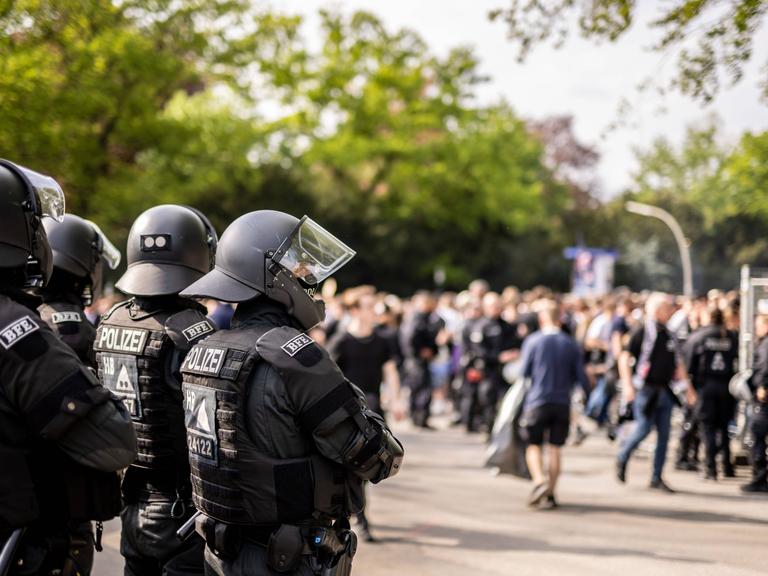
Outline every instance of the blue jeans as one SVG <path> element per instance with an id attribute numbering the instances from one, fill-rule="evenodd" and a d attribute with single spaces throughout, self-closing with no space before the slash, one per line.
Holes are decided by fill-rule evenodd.
<path id="1" fill-rule="evenodd" d="M 672 412 L 675 404 L 669 391 L 663 389 L 655 391 L 649 387 L 645 387 L 638 391 L 634 404 L 635 428 L 619 449 L 618 460 L 621 464 L 626 464 L 634 451 L 655 426 L 657 433 L 657 438 L 653 466 L 653 481 L 661 479 L 666 456 L 670 433 Z M 655 406 L 649 409 L 649 404 L 655 395 L 657 396 Z"/>

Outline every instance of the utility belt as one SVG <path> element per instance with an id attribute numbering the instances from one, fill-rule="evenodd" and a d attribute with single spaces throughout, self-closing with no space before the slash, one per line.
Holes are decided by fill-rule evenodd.
<path id="1" fill-rule="evenodd" d="M 307 557 L 310 565 L 315 574 L 322 575 L 326 574 L 341 562 L 350 565 L 357 548 L 357 539 L 346 518 L 338 520 L 333 524 L 321 524 L 317 523 L 296 525 L 289 524 L 256 526 L 243 526 L 223 523 L 201 513 L 195 521 L 195 530 L 205 541 L 209 549 L 217 556 L 225 558 L 233 558 L 237 556 L 244 543 L 252 543 L 266 548 L 269 567 L 276 572 L 281 573 L 292 572 L 297 568 L 303 557 Z"/>

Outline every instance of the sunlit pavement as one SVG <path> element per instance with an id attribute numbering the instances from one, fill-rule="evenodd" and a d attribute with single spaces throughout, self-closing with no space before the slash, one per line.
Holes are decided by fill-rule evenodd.
<path id="1" fill-rule="evenodd" d="M 649 453 L 639 452 L 630 464 L 628 486 L 620 486 L 613 477 L 614 447 L 601 435 L 590 436 L 581 447 L 567 448 L 557 510 L 531 511 L 524 505 L 531 484 L 509 477 L 495 477 L 483 467 L 484 441 L 480 435 L 469 436 L 458 429 L 420 432 L 402 424 L 394 426 L 406 445 L 406 461 L 402 474 L 371 489 L 369 515 L 378 544 L 360 543 L 353 573 L 367 576 L 388 575 L 448 576 L 463 575 L 640 575 L 645 576 L 686 574 L 727 576 L 764 574 L 768 560 L 768 497 L 740 495 L 737 488 L 745 478 L 706 483 L 694 473 L 675 472 L 668 465 L 667 481 L 680 492 L 674 496 L 648 491 Z M 122 575 L 119 553 L 119 525 L 113 522 L 106 528 L 104 552 L 98 556 L 95 574 Z"/>

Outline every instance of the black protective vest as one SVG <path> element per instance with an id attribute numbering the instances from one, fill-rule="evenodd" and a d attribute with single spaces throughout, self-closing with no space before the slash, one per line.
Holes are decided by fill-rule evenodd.
<path id="1" fill-rule="evenodd" d="M 118 305 L 105 315 L 97 330 L 94 346 L 98 368 L 98 374 L 102 384 L 123 400 L 133 420 L 137 436 L 138 455 L 134 466 L 157 470 L 175 470 L 185 473 L 187 465 L 182 392 L 167 383 L 169 359 L 175 348 L 185 352 L 200 338 L 213 332 L 214 328 L 199 309 L 182 309 L 145 311 L 128 301 Z"/>
<path id="2" fill-rule="evenodd" d="M 86 317 L 82 306 L 74 303 L 62 301 L 50 301 L 44 303 L 37 308 L 41 317 L 58 336 L 66 344 L 76 353 L 82 362 L 88 366 L 95 367 L 95 358 L 93 350 L 93 344 L 96 333 L 96 329 Z"/>
<path id="3" fill-rule="evenodd" d="M 699 364 L 696 368 L 698 378 L 702 380 L 710 380 L 722 382 L 728 382 L 735 373 L 735 368 L 738 357 L 738 342 L 734 333 L 716 328 L 707 328 L 705 333 L 701 334 L 698 342 L 699 350 Z"/>
<path id="4" fill-rule="evenodd" d="M 269 327 L 254 327 L 217 332 L 194 347 L 187 356 L 182 368 L 185 403 L 185 413 L 194 502 L 196 507 L 207 515 L 220 521 L 233 524 L 256 525 L 305 522 L 318 518 L 337 518 L 355 511 L 346 469 L 317 454 L 308 454 L 303 458 L 280 459 L 264 453 L 251 439 L 245 421 L 245 407 L 249 393 L 260 393 L 248 388 L 251 374 L 257 363 L 263 361 L 257 351 L 256 343 Z"/>
<path id="5" fill-rule="evenodd" d="M 11 389 L 28 391 L 30 402 L 49 415 L 53 404 L 45 400 L 46 378 L 54 379 L 78 369 L 79 363 L 73 354 L 50 330 L 34 310 L 37 303 L 20 303 L 0 293 L 0 418 L 3 424 L 0 430 L 0 535 L 11 528 L 30 525 L 36 521 L 49 527 L 68 520 L 107 520 L 119 513 L 120 504 L 117 475 L 85 467 L 70 458 L 51 440 L 42 440 L 35 431 L 44 417 L 29 413 L 23 415 L 4 398 Z M 16 370 L 19 365 L 34 365 L 34 369 Z M 89 373 L 82 372 L 84 377 L 96 379 Z"/>

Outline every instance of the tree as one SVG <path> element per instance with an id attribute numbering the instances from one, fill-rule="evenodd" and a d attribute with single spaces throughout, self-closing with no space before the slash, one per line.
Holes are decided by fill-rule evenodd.
<path id="1" fill-rule="evenodd" d="M 449 284 L 457 286 L 485 271 L 514 278 L 514 259 L 498 249 L 501 238 L 513 238 L 549 223 L 545 196 L 548 191 L 554 196 L 563 190 L 544 186 L 553 177 L 542 161 L 543 148 L 506 104 L 485 108 L 471 105 L 475 87 L 480 80 L 477 60 L 468 49 L 456 48 L 443 58 L 435 57 L 417 34 L 404 30 L 388 31 L 374 15 L 360 11 L 349 16 L 322 11 L 323 44 L 317 53 L 291 51 L 261 69 L 286 102 L 291 102 L 293 113 L 281 122 L 280 140 L 286 143 L 306 181 L 311 182 L 318 205 L 326 218 L 358 248 L 358 256 L 345 273 L 352 281 L 366 281 L 377 274 L 383 287 L 397 289 L 430 283 L 435 267 L 447 269 Z"/>
<path id="2" fill-rule="evenodd" d="M 754 35 L 763 23 L 768 6 L 765 0 L 674 0 L 659 6 L 659 16 L 648 24 L 662 32 L 661 38 L 654 47 L 658 51 L 670 51 L 676 53 L 678 71 L 671 82 L 672 86 L 688 96 L 707 102 L 716 95 L 724 81 L 735 83 L 741 80 L 745 65 L 752 57 Z M 617 41 L 634 23 L 639 4 L 631 0 L 510 0 L 511 6 L 491 11 L 490 18 L 503 20 L 507 24 L 509 37 L 519 45 L 519 57 L 522 61 L 536 45 L 551 39 L 559 46 L 563 44 L 573 26 L 574 17 L 579 31 L 584 37 L 596 40 Z M 761 81 L 764 95 L 768 98 L 768 71 Z"/>
<path id="3" fill-rule="evenodd" d="M 16 0 L 0 2 L 0 148 L 15 159 L 56 175 L 65 187 L 71 210 L 87 215 L 117 174 L 134 165 L 138 157 L 164 137 L 168 118 L 163 116 L 165 107 L 179 92 L 191 95 L 221 83 L 241 89 L 243 69 L 263 52 L 269 53 L 269 43 L 280 41 L 278 29 L 291 32 L 290 18 L 282 21 L 256 13 L 248 0 L 129 0 L 114 2 L 109 0 L 77 1 Z"/>
<path id="4" fill-rule="evenodd" d="M 744 135 L 736 147 L 720 145 L 718 124 L 712 123 L 703 127 L 689 129 L 684 142 L 679 148 L 662 139 L 657 140 L 649 150 L 638 152 L 639 167 L 629 192 L 610 207 L 622 221 L 619 225 L 623 237 L 619 239 L 625 249 L 652 236 L 660 238 L 656 247 L 658 261 L 668 265 L 668 273 L 657 274 L 653 281 L 679 286 L 677 252 L 671 237 L 660 223 L 648 219 L 620 214 L 624 201 L 630 198 L 657 205 L 671 212 L 678 220 L 691 243 L 697 286 L 731 288 L 738 284 L 738 269 L 742 263 L 762 267 L 768 265 L 768 214 L 765 187 L 768 181 L 764 167 L 768 161 L 768 133 Z"/>

